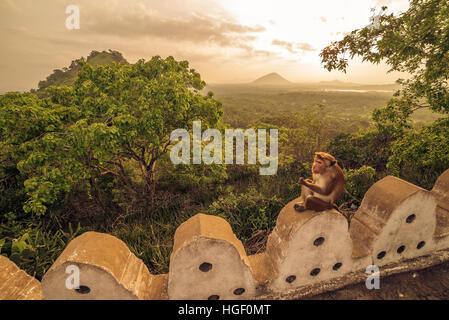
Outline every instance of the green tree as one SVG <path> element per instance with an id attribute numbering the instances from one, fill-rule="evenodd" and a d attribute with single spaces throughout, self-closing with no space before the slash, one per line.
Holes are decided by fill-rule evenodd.
<path id="1" fill-rule="evenodd" d="M 398 140 L 393 146 L 392 155 L 389 160 L 388 169 L 394 174 L 425 188 L 431 189 L 439 175 L 449 168 L 449 119 L 441 119 L 430 125 L 423 127 L 418 130 L 408 132 L 403 138 Z"/>
<path id="2" fill-rule="evenodd" d="M 333 138 L 328 141 L 326 149 L 335 157 L 337 158 L 340 164 L 343 167 L 347 169 L 358 169 L 366 165 L 374 168 L 378 171 L 385 171 L 387 166 L 388 160 L 392 153 L 392 145 L 395 141 L 394 137 L 385 132 L 372 128 L 355 133 L 342 133 Z"/>
<path id="3" fill-rule="evenodd" d="M 329 138 L 331 130 L 327 129 L 330 125 L 330 119 L 322 114 L 326 114 L 326 108 L 323 104 L 306 105 L 301 111 L 294 113 L 283 113 L 273 116 L 266 116 L 254 122 L 250 127 L 261 128 L 275 128 L 279 129 L 279 155 L 280 165 L 294 161 L 305 162 L 309 162 L 313 161 L 314 153 L 323 149 L 326 142 Z"/>
<path id="4" fill-rule="evenodd" d="M 22 174 L 26 175 L 25 188 L 29 197 L 23 209 L 40 214 L 45 212 L 48 204 L 54 203 L 59 197 L 76 187 L 86 190 L 90 194 L 99 196 L 98 183 L 102 176 L 112 176 L 119 189 L 137 198 L 153 199 L 155 178 L 154 174 L 156 163 L 171 148 L 170 133 L 177 128 L 191 129 L 193 120 L 201 120 L 204 128 L 218 126 L 222 114 L 221 103 L 216 100 L 211 92 L 204 96 L 200 92 L 205 85 L 197 71 L 190 69 L 187 61 L 177 61 L 171 57 L 164 59 L 157 56 L 146 62 L 142 59 L 134 64 L 122 64 L 116 63 L 94 67 L 81 61 L 81 68 L 72 87 L 47 88 L 48 97 L 18 106 L 14 104 L 3 103 L 1 112 L 8 114 L 14 111 L 18 114 L 17 118 L 6 121 L 2 141 L 7 147 L 16 146 L 21 150 L 23 159 L 17 163 Z"/>
<path id="5" fill-rule="evenodd" d="M 408 125 L 409 116 L 418 109 L 427 108 L 440 113 L 449 113 L 449 90 L 448 86 L 449 68 L 449 14 L 449 2 L 445 0 L 411 0 L 409 9 L 400 15 L 388 14 L 381 15 L 378 26 L 371 25 L 353 31 L 340 41 L 334 42 L 322 50 L 320 55 L 326 69 L 330 70 L 338 70 L 346 72 L 349 58 L 360 56 L 365 61 L 377 64 L 383 61 L 391 67 L 390 71 L 406 72 L 412 76 L 408 80 L 400 79 L 401 89 L 397 91 L 386 107 L 373 113 L 373 117 L 380 129 L 389 129 L 396 135 L 400 135 Z"/>
<path id="6" fill-rule="evenodd" d="M 351 196 L 356 198 L 360 203 L 363 198 L 365 194 L 368 190 L 376 181 L 376 170 L 369 166 L 363 166 L 358 169 L 352 169 L 345 171 L 345 186 L 347 191 Z M 349 200 L 354 200 L 350 198 Z"/>
<path id="7" fill-rule="evenodd" d="M 3 214 L 11 211 L 20 212 L 25 196 L 23 184 L 27 177 L 26 175 L 20 173 L 17 168 L 17 164 L 26 158 L 29 153 L 29 148 L 47 133 L 55 132 L 64 130 L 64 122 L 76 119 L 78 115 L 75 109 L 70 108 L 58 105 L 49 106 L 46 101 L 39 99 L 35 94 L 29 93 L 25 93 L 11 92 L 4 95 L 0 96 L 0 212 Z"/>
<path id="8" fill-rule="evenodd" d="M 378 26 L 371 25 L 351 32 L 340 41 L 334 42 L 322 50 L 320 55 L 326 69 L 346 71 L 349 59 L 359 55 L 365 61 L 377 64 L 383 61 L 390 66 L 390 71 L 398 71 L 408 73 L 411 77 L 406 80 L 399 78 L 398 82 L 401 86 L 384 108 L 375 110 L 373 115 L 376 125 L 375 135 L 386 138 L 382 155 L 389 155 L 386 167 L 388 172 L 425 187 L 430 188 L 441 173 L 449 166 L 447 133 L 449 128 L 448 118 L 438 120 L 433 124 L 414 131 L 410 125 L 410 114 L 419 109 L 428 108 L 436 113 L 449 114 L 449 18 L 449 3 L 445 0 L 411 0 L 407 11 L 396 16 L 392 14 L 381 15 Z M 356 150 L 353 146 L 348 151 L 340 142 L 340 153 L 346 154 Z M 348 137 L 340 137 L 341 142 L 355 140 Z M 358 165 L 364 164 L 360 158 L 358 153 Z M 378 169 L 377 165 L 367 162 Z"/>

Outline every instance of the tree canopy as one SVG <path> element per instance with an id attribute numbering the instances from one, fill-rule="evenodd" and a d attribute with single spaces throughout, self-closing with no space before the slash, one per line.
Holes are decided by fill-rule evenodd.
<path id="1" fill-rule="evenodd" d="M 23 209 L 41 214 L 47 210 L 46 204 L 54 203 L 59 196 L 77 186 L 89 192 L 95 192 L 98 177 L 109 175 L 128 193 L 137 193 L 136 185 L 143 185 L 144 192 L 140 196 L 151 197 L 156 162 L 167 152 L 171 144 L 170 133 L 177 128 L 191 129 L 193 120 L 201 120 L 204 127 L 217 126 L 222 115 L 221 103 L 214 99 L 213 94 L 202 95 L 200 91 L 206 86 L 196 71 L 189 68 L 187 61 L 177 61 L 171 57 L 164 59 L 157 56 L 146 62 L 141 60 L 134 64 L 123 64 L 115 63 L 94 67 L 87 63 L 80 62 L 81 68 L 72 87 L 51 87 L 47 89 L 48 97 L 41 99 L 30 93 L 23 94 L 13 93 L 2 96 L 0 103 L 1 132 L 3 150 L 11 150 L 20 172 L 26 176 L 25 187 L 29 197 Z"/>
<path id="2" fill-rule="evenodd" d="M 439 120 L 418 130 L 412 130 L 409 122 L 411 114 L 418 109 L 427 108 L 439 114 L 449 114 L 449 89 L 448 85 L 449 71 L 449 3 L 445 0 L 411 0 L 407 11 L 396 16 L 392 14 L 384 14 L 380 16 L 376 25 L 371 25 L 352 31 L 340 41 L 334 42 L 322 50 L 320 55 L 325 68 L 330 71 L 335 70 L 346 71 L 350 59 L 359 56 L 365 61 L 377 64 L 383 62 L 390 66 L 390 71 L 408 72 L 410 78 L 397 80 L 401 87 L 384 108 L 375 110 L 372 114 L 377 126 L 373 136 L 382 137 L 384 150 L 382 154 L 388 157 L 387 169 L 389 173 L 425 187 L 431 187 L 438 176 L 449 166 L 448 151 L 448 142 L 449 122 L 447 117 Z M 355 139 L 351 136 L 340 136 L 341 144 L 336 140 L 331 143 L 334 149 L 338 149 L 340 154 L 348 154 L 348 147 L 339 147 Z M 372 147 L 376 145 L 373 140 L 367 144 Z M 376 156 L 377 162 L 385 157 Z M 353 149 L 355 144 L 349 143 Z M 383 150 L 377 146 L 375 150 Z M 363 134 L 361 138 L 369 137 Z M 355 152 L 359 158 L 360 152 Z M 379 161 L 382 166 L 385 161 Z"/>
<path id="3" fill-rule="evenodd" d="M 408 11 L 398 15 L 386 14 L 380 16 L 377 25 L 369 25 L 361 29 L 355 30 L 348 34 L 340 41 L 334 42 L 322 50 L 320 55 L 325 68 L 330 71 L 335 70 L 346 71 L 350 59 L 359 56 L 365 61 L 377 64 L 383 61 L 390 66 L 390 71 L 396 71 L 405 72 L 411 75 L 409 79 L 399 79 L 398 82 L 402 85 L 385 108 L 374 113 L 374 118 L 380 126 L 385 125 L 387 122 L 397 128 L 407 125 L 406 119 L 416 110 L 423 108 L 428 108 L 439 113 L 449 113 L 449 89 L 448 85 L 449 69 L 449 3 L 445 0 L 411 0 Z"/>

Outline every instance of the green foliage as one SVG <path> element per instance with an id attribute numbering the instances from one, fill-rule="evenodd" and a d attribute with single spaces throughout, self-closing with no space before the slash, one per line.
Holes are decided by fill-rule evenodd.
<path id="1" fill-rule="evenodd" d="M 160 168 L 161 176 L 158 180 L 158 186 L 173 190 L 189 193 L 192 198 L 200 202 L 205 202 L 216 197 L 219 193 L 228 176 L 225 164 L 214 164 L 208 165 L 204 164 L 194 165 L 190 165 L 180 164 L 175 166 L 171 162 L 167 161 L 162 164 Z"/>
<path id="2" fill-rule="evenodd" d="M 437 121 L 431 125 L 425 126 L 415 131 L 411 131 L 405 135 L 402 139 L 396 141 L 393 147 L 391 156 L 388 163 L 388 168 L 394 174 L 406 180 L 419 185 L 427 189 L 431 189 L 438 176 L 449 168 L 449 119 L 445 118 Z"/>
<path id="3" fill-rule="evenodd" d="M 83 58 L 72 61 L 69 67 L 66 67 L 61 70 L 59 69 L 54 70 L 52 74 L 47 77 L 46 80 L 40 81 L 38 85 L 38 94 L 45 95 L 44 90 L 52 86 L 70 86 L 74 83 L 77 74 L 81 68 L 82 62 L 86 61 L 88 63 L 93 66 L 103 65 L 115 62 L 123 64 L 129 63 L 124 58 L 121 53 L 113 50 L 99 52 L 94 50 L 89 55 L 86 59 Z"/>
<path id="4" fill-rule="evenodd" d="M 213 199 L 221 192 L 222 186 L 228 178 L 227 171 L 227 165 L 223 163 L 221 164 L 207 164 L 203 163 L 197 164 L 182 164 L 174 165 L 167 153 L 160 160 L 156 168 L 158 184 L 158 187 L 168 189 L 172 191 L 177 191 L 189 193 L 194 201 L 207 202 L 211 199 Z M 225 144 L 222 143 L 222 152 L 223 158 L 225 153 Z M 193 148 L 190 149 L 190 159 L 193 160 Z M 190 141 L 190 145 L 193 146 L 193 136 L 191 132 Z M 202 140 L 202 149 L 208 144 Z M 224 127 L 221 131 L 224 136 Z M 220 130 L 221 125 L 216 129 Z"/>
<path id="5" fill-rule="evenodd" d="M 216 215 L 221 217 L 228 221 L 237 237 L 244 242 L 257 230 L 271 230 L 274 228 L 277 216 L 284 203 L 275 196 L 271 198 L 266 198 L 254 190 L 250 190 L 249 193 L 237 195 L 232 193 L 225 197 L 221 197 L 209 206 L 208 210 L 208 214 Z"/>
<path id="6" fill-rule="evenodd" d="M 299 86 L 292 89 L 281 87 L 276 90 L 262 87 L 258 88 L 239 86 L 214 86 L 210 87 L 223 104 L 224 113 L 223 122 L 234 128 L 245 128 L 260 119 L 280 117 L 284 114 L 306 113 L 313 105 L 324 104 L 326 113 L 327 121 L 332 121 L 333 125 L 325 129 L 330 130 L 339 128 L 343 131 L 356 131 L 360 128 L 366 128 L 371 122 L 370 113 L 376 108 L 384 104 L 390 99 L 392 94 L 388 92 L 367 92 L 325 91 L 329 88 L 318 85 L 310 87 L 303 87 Z M 386 90 L 391 90 L 395 87 L 387 87 Z"/>
<path id="7" fill-rule="evenodd" d="M 448 133 L 447 119 L 438 120 L 433 124 L 414 131 L 410 125 L 410 116 L 418 110 L 428 108 L 436 113 L 449 114 L 449 89 L 447 80 L 449 76 L 449 22 L 447 18 L 449 13 L 449 3 L 445 0 L 411 0 L 407 11 L 399 15 L 385 14 L 380 17 L 378 26 L 370 25 L 346 35 L 343 40 L 332 43 L 321 51 L 320 55 L 326 69 L 346 71 L 349 59 L 360 55 L 364 61 L 379 64 L 382 60 L 391 67 L 390 71 L 406 72 L 412 76 L 408 80 L 399 79 L 398 83 L 401 87 L 385 107 L 374 111 L 373 119 L 376 123 L 376 129 L 372 132 L 374 136 L 386 138 L 379 148 L 376 138 L 366 141 L 367 148 L 359 147 L 356 142 L 369 135 L 341 135 L 331 143 L 331 149 L 352 167 L 359 167 L 364 164 L 372 166 L 377 170 L 383 170 L 386 164 L 389 173 L 424 187 L 431 188 L 436 179 L 448 166 Z M 375 163 L 366 157 L 374 154 Z M 370 152 L 360 152 L 364 149 Z"/>
<path id="8" fill-rule="evenodd" d="M 170 223 L 158 219 L 150 220 L 141 218 L 135 221 L 130 221 L 115 228 L 110 233 L 125 242 L 129 248 L 136 256 L 144 261 L 152 273 L 156 274 L 167 273 L 169 270 L 170 255 L 172 251 L 173 239 L 176 229 L 174 222 Z M 175 212 L 170 212 L 170 217 L 174 220 L 176 219 Z M 160 216 L 153 212 L 153 215 Z"/>
<path id="9" fill-rule="evenodd" d="M 303 110 L 294 114 L 288 114 L 277 116 L 261 118 L 257 124 L 250 127 L 273 127 L 277 126 L 279 130 L 280 150 L 280 160 L 281 164 L 284 162 L 298 161 L 302 162 L 311 161 L 316 150 L 320 150 L 323 145 L 323 141 L 326 141 L 325 134 L 329 132 L 325 129 L 328 121 L 324 115 L 326 106 L 320 104 L 316 105 L 308 106 Z"/>
<path id="10" fill-rule="evenodd" d="M 345 170 L 345 187 L 347 191 L 350 195 L 355 197 L 360 203 L 368 189 L 375 183 L 377 179 L 376 175 L 376 171 L 374 168 L 367 166 L 363 166 L 358 169 Z"/>
<path id="11" fill-rule="evenodd" d="M 377 64 L 384 61 L 391 67 L 390 71 L 406 72 L 412 75 L 410 79 L 398 81 L 402 86 L 384 109 L 379 111 L 374 115 L 380 127 L 390 126 L 396 132 L 406 125 L 409 115 L 416 110 L 423 108 L 429 108 L 435 112 L 444 113 L 449 113 L 449 88 L 447 82 L 449 75 L 449 47 L 448 43 L 449 27 L 449 3 L 445 0 L 411 0 L 407 11 L 397 16 L 384 14 L 379 20 L 379 26 L 367 26 L 361 29 L 353 31 L 342 40 L 331 44 L 322 50 L 320 55 L 326 69 L 346 71 L 348 64 L 348 57 L 362 56 L 362 60 Z"/>
<path id="12" fill-rule="evenodd" d="M 70 241 L 83 232 L 79 223 L 76 229 L 72 229 L 72 224 L 69 224 L 68 231 L 59 230 L 55 232 L 49 231 L 45 231 L 42 223 L 31 220 L 23 220 L 18 223 L 16 214 L 10 213 L 5 215 L 6 221 L 0 230 L 0 253 L 8 258 L 29 274 L 36 277 L 40 280 L 45 273 L 52 265 Z"/>
<path id="13" fill-rule="evenodd" d="M 286 203 L 300 195 L 299 176 L 311 178 L 310 165 L 315 151 L 326 151 L 334 155 L 345 170 L 346 192 L 339 203 L 345 208 L 351 204 L 358 204 L 370 186 L 382 176 L 392 173 L 428 189 L 440 173 L 449 167 L 448 146 L 449 121 L 444 119 L 417 129 L 411 126 L 408 119 L 414 109 L 415 100 L 401 93 L 388 103 L 386 108 L 374 111 L 375 126 L 370 126 L 369 114 L 392 96 L 387 93 L 326 92 L 322 87 L 301 89 L 238 87 L 216 87 L 223 105 L 225 125 L 222 125 L 222 107 L 213 94 L 204 92 L 204 83 L 197 72 L 189 68 L 188 62 L 156 57 L 147 62 L 141 60 L 134 64 L 110 63 L 110 53 L 93 52 L 85 63 L 83 58 L 44 82 L 38 96 L 30 93 L 8 93 L 0 97 L 0 253 L 7 256 L 32 275 L 40 279 L 72 238 L 87 230 L 109 233 L 122 239 L 134 254 L 143 260 L 153 273 L 167 273 L 176 228 L 193 215 L 202 212 L 222 217 L 230 223 L 238 238 L 248 245 L 247 241 L 258 230 L 272 230 L 279 212 Z M 169 135 L 174 129 L 184 128 L 190 131 L 193 120 L 201 120 L 203 128 L 279 128 L 279 168 L 275 176 L 259 176 L 259 165 L 173 165 L 168 156 L 170 147 Z M 428 113 L 421 120 L 429 122 L 437 117 Z M 74 222 L 82 222 L 74 231 L 71 226 Z M 49 85 L 67 84 L 71 86 L 57 87 Z M 122 55 L 114 53 L 117 63 Z M 387 28 L 387 19 L 381 24 Z M 356 32 L 349 37 L 359 37 Z"/>
<path id="14" fill-rule="evenodd" d="M 397 139 L 388 132 L 381 132 L 374 128 L 365 130 L 355 133 L 341 133 L 334 138 L 329 140 L 326 148 L 333 156 L 337 158 L 341 166 L 347 169 L 357 169 L 365 165 L 373 167 L 378 171 L 384 171 L 391 153 L 392 143 Z"/>
<path id="15" fill-rule="evenodd" d="M 75 118 L 76 114 L 70 108 L 59 106 L 54 106 L 50 107 L 47 102 L 40 99 L 34 94 L 28 93 L 15 93 L 13 92 L 0 96 L 0 182 L 0 195 L 2 195 L 0 202 L 0 206 L 1 212 L 7 212 L 11 210 L 21 210 L 21 205 L 25 200 L 25 192 L 23 184 L 27 177 L 21 173 L 17 168 L 17 164 L 25 159 L 29 153 L 30 146 L 38 141 L 47 131 L 49 133 L 60 130 L 64 130 L 64 121 Z M 42 154 L 36 154 L 36 157 L 42 157 Z"/>
<path id="16" fill-rule="evenodd" d="M 163 59 L 154 56 L 149 62 L 140 59 L 137 63 L 124 65 L 116 63 L 95 67 L 83 62 L 79 63 L 81 67 L 73 87 L 51 88 L 47 90 L 49 96 L 42 100 L 28 95 L 13 97 L 20 103 L 10 103 L 7 96 L 2 100 L 8 100 L 1 104 L 0 112 L 14 115 L 3 120 L 2 136 L 7 150 L 19 150 L 16 158 L 18 170 L 28 178 L 24 184 L 29 198 L 24 206 L 24 211 L 44 214 L 47 207 L 76 186 L 92 195 L 99 195 L 96 182 L 102 175 L 111 175 L 124 193 L 129 197 L 151 197 L 154 192 L 154 170 L 156 163 L 167 151 L 171 143 L 169 133 L 178 128 L 191 128 L 193 120 L 201 120 L 205 127 L 217 127 L 222 115 L 221 104 L 215 100 L 212 93 L 203 96 L 198 92 L 206 85 L 195 70 L 190 69 L 186 61 L 179 62 L 170 57 Z"/>
<path id="17" fill-rule="evenodd" d="M 173 244 L 174 235 L 177 227 L 191 217 L 199 212 L 204 212 L 203 208 L 197 204 L 193 204 L 194 200 L 190 194 L 186 194 L 164 191 L 157 192 L 154 208 L 142 208 L 142 211 L 136 213 L 122 212 L 107 212 L 101 217 L 104 218 L 93 225 L 97 230 L 111 234 L 119 238 L 126 243 L 129 248 L 138 258 L 142 259 L 149 268 L 151 272 L 155 274 L 166 273 L 169 271 L 169 262 Z"/>

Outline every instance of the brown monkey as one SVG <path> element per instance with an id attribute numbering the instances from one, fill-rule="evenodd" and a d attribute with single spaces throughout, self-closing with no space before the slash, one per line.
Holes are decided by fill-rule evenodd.
<path id="1" fill-rule="evenodd" d="M 337 163 L 336 159 L 330 154 L 316 151 L 312 168 L 313 180 L 307 179 L 299 178 L 299 182 L 302 186 L 301 191 L 300 201 L 294 205 L 295 211 L 302 212 L 308 209 L 316 211 L 323 211 L 329 209 L 334 208 L 336 201 L 340 198 L 344 191 L 344 173 Z"/>

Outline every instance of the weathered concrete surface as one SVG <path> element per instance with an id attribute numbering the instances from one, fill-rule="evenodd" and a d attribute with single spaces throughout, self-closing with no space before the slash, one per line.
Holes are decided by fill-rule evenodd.
<path id="1" fill-rule="evenodd" d="M 443 262 L 443 263 L 423 269 L 391 275 L 380 279 L 380 290 L 367 290 L 365 282 L 349 285 L 343 288 L 304 298 L 306 300 L 449 300 L 449 262 Z"/>
<path id="2" fill-rule="evenodd" d="M 248 256 L 252 269 L 255 280 L 259 283 L 264 283 L 268 281 L 274 277 L 274 268 L 271 259 L 267 256 L 266 251 L 258 254 Z"/>
<path id="3" fill-rule="evenodd" d="M 0 300 L 42 300 L 42 293 L 41 284 L 38 280 L 31 276 L 21 269 L 6 257 L 0 255 Z"/>
<path id="4" fill-rule="evenodd" d="M 444 202 L 449 203 L 449 169 L 448 169 L 439 177 L 435 183 L 433 190 L 432 188 L 432 193 L 436 194 L 436 195 L 439 200 L 440 201 Z"/>
<path id="5" fill-rule="evenodd" d="M 363 270 L 355 272 L 352 272 L 340 277 L 312 285 L 308 285 L 283 292 L 274 293 L 273 291 L 256 297 L 257 300 L 295 300 L 318 295 L 327 292 L 331 292 L 346 287 L 346 286 L 360 283 L 364 284 L 369 275 Z M 423 269 L 438 265 L 449 261 L 449 250 L 433 252 L 432 254 L 416 258 L 406 261 L 402 261 L 380 267 L 380 284 L 382 289 L 382 284 L 385 278 L 394 275 Z"/>
<path id="6" fill-rule="evenodd" d="M 266 294 L 271 290 L 268 287 L 270 280 L 275 277 L 274 270 L 271 260 L 267 255 L 265 251 L 261 253 L 248 256 L 256 283 L 257 283 L 255 297 Z"/>
<path id="7" fill-rule="evenodd" d="M 219 217 L 202 214 L 197 214 L 179 226 L 175 233 L 174 248 L 170 260 L 168 294 L 170 299 L 196 299 L 200 300 L 211 299 L 249 299 L 255 296 L 255 283 L 250 264 L 241 241 L 237 239 L 227 221 Z"/>
<path id="8" fill-rule="evenodd" d="M 272 269 L 273 278 L 268 285 L 270 291 L 277 292 L 287 291 L 307 284 L 312 284 L 343 275 L 351 271 L 353 267 L 353 262 L 351 258 L 352 250 L 352 244 L 348 230 L 347 219 L 335 210 L 319 212 L 309 211 L 298 213 L 294 208 L 294 204 L 300 200 L 296 199 L 287 204 L 281 211 L 278 217 L 276 226 L 268 239 L 266 253 L 269 265 L 267 269 Z"/>
<path id="9" fill-rule="evenodd" d="M 126 244 L 117 238 L 107 234 L 92 232 L 87 232 L 71 241 L 42 279 L 42 287 L 44 299 L 79 300 L 90 300 L 103 299 L 108 300 L 151 299 L 160 297 L 157 289 L 161 284 L 148 270 L 141 260 L 131 253 Z M 66 273 L 66 268 L 72 265 L 77 266 L 80 271 L 80 286 L 81 290 L 67 289 L 66 282 L 71 273 Z"/>
<path id="10" fill-rule="evenodd" d="M 432 190 L 432 194 L 436 197 L 437 201 L 436 214 L 436 223 L 437 223 L 434 235 L 435 240 L 437 249 L 448 248 L 449 246 L 449 170 L 446 170 L 437 180 Z"/>
<path id="11" fill-rule="evenodd" d="M 247 257 L 242 244 L 233 233 L 229 224 L 219 217 L 199 214 L 182 224 L 176 231 L 169 274 L 153 276 L 139 259 L 133 255 L 122 241 L 109 235 L 92 232 L 85 233 L 71 242 L 44 277 L 41 291 L 39 282 L 26 274 L 6 258 L 0 256 L 0 299 L 124 299 L 297 299 L 335 290 L 348 285 L 365 281 L 368 275 L 365 271 L 366 267 L 373 264 L 381 267 L 381 277 L 426 268 L 449 260 L 449 170 L 440 176 L 431 192 L 394 177 L 386 177 L 372 186 L 365 196 L 361 206 L 352 219 L 349 230 L 346 219 L 335 210 L 321 212 L 307 211 L 299 213 L 292 208 L 297 199 L 289 203 L 279 214 L 276 227 L 268 238 L 265 252 Z M 76 265 L 80 270 L 82 290 L 66 289 L 66 281 L 70 275 L 66 273 L 66 267 Z"/>
<path id="12" fill-rule="evenodd" d="M 435 198 L 430 192 L 395 177 L 390 176 L 381 180 L 372 186 L 366 194 L 359 209 L 351 220 L 350 231 L 351 238 L 354 244 L 353 258 L 359 258 L 370 255 L 374 264 L 379 266 L 405 259 L 409 259 L 424 255 L 434 250 L 435 244 L 433 236 L 436 225 L 435 213 L 436 203 Z"/>
<path id="13" fill-rule="evenodd" d="M 149 297 L 153 300 L 168 300 L 168 294 L 167 290 L 168 280 L 168 274 L 159 274 L 153 276 L 153 279 L 150 285 L 149 292 Z"/>

